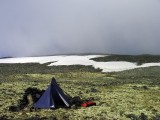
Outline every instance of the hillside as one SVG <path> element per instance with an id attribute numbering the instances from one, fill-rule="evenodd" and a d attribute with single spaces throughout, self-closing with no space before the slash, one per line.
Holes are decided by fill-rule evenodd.
<path id="1" fill-rule="evenodd" d="M 77 119 L 92 119 L 96 120 L 105 119 L 131 119 L 142 120 L 142 118 L 150 119 L 154 119 L 156 120 L 160 118 L 160 78 L 160 67 L 154 67 L 140 68 L 126 71 L 106 73 L 102 73 L 100 69 L 96 69 L 91 66 L 74 65 L 70 66 L 47 66 L 48 63 L 44 64 L 32 63 L 26 63 L 24 64 L 0 64 L 0 119 L 19 119 L 34 120 L 38 119 L 42 120 L 47 119 L 56 119 L 60 120 L 62 119 L 66 120 L 68 119 L 72 120 Z M 56 78 L 58 83 L 64 91 L 72 97 L 78 96 L 82 99 L 91 99 L 95 101 L 97 105 L 92 107 L 84 108 L 80 107 L 76 108 L 66 109 L 62 108 L 54 110 L 46 110 L 30 111 L 30 105 L 24 102 L 24 96 L 29 93 L 24 92 L 31 89 L 45 90 L 50 83 L 52 77 Z M 26 105 L 15 113 L 13 108 L 21 105 Z"/>
<path id="2" fill-rule="evenodd" d="M 151 63 L 156 63 L 160 62 L 160 55 L 108 55 L 110 56 L 100 57 L 93 58 L 91 59 L 98 62 L 102 62 L 117 61 L 125 61 L 137 63 L 137 65 L 141 65 L 145 63 L 149 63 L 153 62 Z"/>

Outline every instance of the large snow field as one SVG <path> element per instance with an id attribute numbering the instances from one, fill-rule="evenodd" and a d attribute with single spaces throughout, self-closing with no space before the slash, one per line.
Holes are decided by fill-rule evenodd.
<path id="1" fill-rule="evenodd" d="M 38 63 L 42 64 L 46 63 L 51 62 L 48 66 L 68 65 L 91 65 L 95 68 L 99 68 L 103 70 L 103 72 L 109 72 L 120 71 L 132 69 L 136 68 L 145 67 L 156 66 L 160 66 L 160 63 L 146 63 L 142 65 L 138 66 L 134 63 L 123 61 L 119 61 L 101 62 L 97 62 L 89 59 L 97 57 L 102 57 L 105 55 L 86 55 L 82 56 L 76 55 L 59 55 L 57 56 L 52 56 L 34 57 L 28 57 L 14 58 L 10 58 L 0 59 L 0 63 Z"/>

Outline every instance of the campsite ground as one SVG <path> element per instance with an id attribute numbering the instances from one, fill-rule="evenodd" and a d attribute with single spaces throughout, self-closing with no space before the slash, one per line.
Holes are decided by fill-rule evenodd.
<path id="1" fill-rule="evenodd" d="M 29 63 L 23 64 L 0 64 L 0 119 L 24 119 L 28 120 L 39 119 L 56 119 L 60 120 L 65 119 L 69 119 L 73 120 L 80 119 L 92 119 L 96 120 L 113 119 L 118 119 L 125 120 L 123 119 L 142 120 L 152 119 L 159 120 L 160 118 L 160 67 L 156 67 L 140 68 L 119 72 L 106 73 L 102 73 L 100 69 L 95 69 L 91 66 L 71 65 L 73 66 L 45 66 L 50 63 L 43 64 Z M 24 109 L 14 112 L 11 110 L 11 106 L 18 106 L 22 100 L 24 95 L 27 88 L 37 88 L 41 90 L 45 90 L 50 83 L 52 77 L 56 78 L 58 83 L 62 89 L 72 97 L 78 96 L 82 99 L 94 99 L 97 105 L 92 107 L 84 108 L 81 107 L 69 109 L 61 108 L 54 110 L 46 110 L 30 111 L 30 105 L 26 106 Z"/>

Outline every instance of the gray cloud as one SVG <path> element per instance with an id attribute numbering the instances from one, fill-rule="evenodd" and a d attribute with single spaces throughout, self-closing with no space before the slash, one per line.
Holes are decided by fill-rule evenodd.
<path id="1" fill-rule="evenodd" d="M 0 57 L 7 56 L 24 56 L 47 55 L 52 54 L 75 53 L 98 53 L 133 54 L 160 54 L 160 9 L 160 4 L 159 0 L 24 0 L 26 1 L 18 0 L 0 0 Z"/>

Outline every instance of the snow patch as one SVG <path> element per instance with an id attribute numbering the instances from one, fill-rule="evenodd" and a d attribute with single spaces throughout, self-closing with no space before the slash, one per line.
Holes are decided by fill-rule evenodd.
<path id="1" fill-rule="evenodd" d="M 107 55 L 87 55 L 83 56 L 73 55 L 62 55 L 60 56 L 53 56 L 35 57 L 28 57 L 16 58 L 12 58 L 0 59 L 0 63 L 38 63 L 42 64 L 50 62 L 52 63 L 47 66 L 51 66 L 68 65 L 83 65 L 88 66 L 86 65 L 91 65 L 95 68 L 99 68 L 102 69 L 103 72 L 113 72 L 127 70 L 136 68 L 145 67 L 156 66 L 160 66 L 160 63 L 148 63 L 138 66 L 134 63 L 124 61 L 120 61 L 114 62 L 116 61 L 104 62 L 97 62 L 89 59 L 92 59 L 90 58 L 103 57 Z"/>

